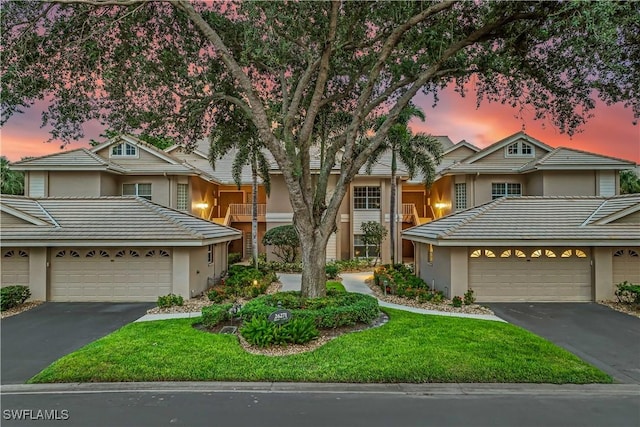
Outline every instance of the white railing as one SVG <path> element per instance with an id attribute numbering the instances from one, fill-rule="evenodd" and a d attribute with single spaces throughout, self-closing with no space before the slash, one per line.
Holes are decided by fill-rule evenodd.
<path id="1" fill-rule="evenodd" d="M 229 209 L 230 215 L 235 216 L 252 216 L 252 204 L 230 204 Z M 257 204 L 257 216 L 265 216 L 266 212 L 266 204 Z"/>

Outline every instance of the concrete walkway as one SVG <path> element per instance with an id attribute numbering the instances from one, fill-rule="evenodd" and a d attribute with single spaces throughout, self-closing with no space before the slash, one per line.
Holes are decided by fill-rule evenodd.
<path id="1" fill-rule="evenodd" d="M 378 300 L 380 306 L 421 314 L 468 318 L 505 322 L 503 319 L 493 315 L 471 314 L 428 310 L 390 303 L 384 301 Z M 372 276 L 374 272 L 359 272 L 357 273 L 341 273 L 342 283 L 347 291 L 365 294 L 375 296 L 365 281 L 367 278 Z M 299 291 L 301 288 L 301 274 L 281 273 L 278 278 L 282 284 L 281 291 Z"/>

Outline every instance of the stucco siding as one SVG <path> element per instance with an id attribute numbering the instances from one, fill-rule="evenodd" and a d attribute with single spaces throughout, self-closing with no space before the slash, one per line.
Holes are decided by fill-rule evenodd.
<path id="1" fill-rule="evenodd" d="M 592 171 L 544 171 L 544 196 L 596 196 L 596 174 Z"/>
<path id="2" fill-rule="evenodd" d="M 536 172 L 526 175 L 526 193 L 523 195 L 532 196 L 544 196 L 544 181 L 543 172 Z"/>
<path id="3" fill-rule="evenodd" d="M 49 173 L 49 197 L 97 197 L 101 195 L 100 192 L 101 177 L 99 172 L 82 171 L 82 172 L 53 171 Z"/>
<path id="4" fill-rule="evenodd" d="M 16 217 L 10 214 L 4 212 L 0 212 L 0 222 L 4 228 L 5 226 L 20 225 L 32 225 L 31 223 L 24 220 Z"/>
<path id="5" fill-rule="evenodd" d="M 428 245 L 423 243 L 416 244 L 420 252 L 420 259 L 419 276 L 431 287 L 435 287 L 435 289 L 443 292 L 448 298 L 451 290 L 451 249 L 444 247 L 435 246 L 433 249 L 433 262 L 429 263 L 427 259 L 428 249 Z"/>
<path id="6" fill-rule="evenodd" d="M 118 182 L 118 179 L 116 175 L 105 173 L 100 173 L 100 196 L 117 196 L 121 195 L 122 189 Z"/>
<path id="7" fill-rule="evenodd" d="M 624 224 L 638 224 L 640 228 L 640 211 L 639 211 L 637 212 L 636 212 L 621 218 L 617 220 L 612 222 L 613 225 L 613 223 Z"/>
<path id="8" fill-rule="evenodd" d="M 473 193 L 474 207 L 488 202 L 492 200 L 492 183 L 520 183 L 522 193 L 526 195 L 526 177 L 519 175 L 481 175 L 476 177 L 473 184 Z"/>
<path id="9" fill-rule="evenodd" d="M 136 183 L 141 184 L 151 184 L 152 196 L 152 201 L 165 206 L 170 207 L 170 180 L 168 177 L 160 176 L 125 176 L 121 181 L 119 190 L 122 195 L 122 184 L 132 184 Z"/>

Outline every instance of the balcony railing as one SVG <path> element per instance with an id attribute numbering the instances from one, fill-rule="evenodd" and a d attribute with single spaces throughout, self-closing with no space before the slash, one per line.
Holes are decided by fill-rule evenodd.
<path id="1" fill-rule="evenodd" d="M 247 216 L 252 217 L 252 204 L 229 204 L 229 212 L 231 216 Z M 266 204 L 257 204 L 257 213 L 258 217 L 264 217 L 266 213 Z"/>

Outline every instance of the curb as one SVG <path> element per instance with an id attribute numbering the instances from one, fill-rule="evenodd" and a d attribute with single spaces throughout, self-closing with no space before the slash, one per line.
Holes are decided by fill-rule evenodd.
<path id="1" fill-rule="evenodd" d="M 398 383 L 391 384 L 324 383 L 234 382 L 134 382 L 130 383 L 70 383 L 0 385 L 0 394 L 52 394 L 123 393 L 163 392 L 180 393 L 231 393 L 235 392 L 270 393 L 306 393 L 339 394 L 354 393 L 415 395 L 416 396 L 437 396 L 528 395 L 567 396 L 633 396 L 640 397 L 640 384 L 590 384 L 580 385 L 483 383 L 419 384 Z"/>

